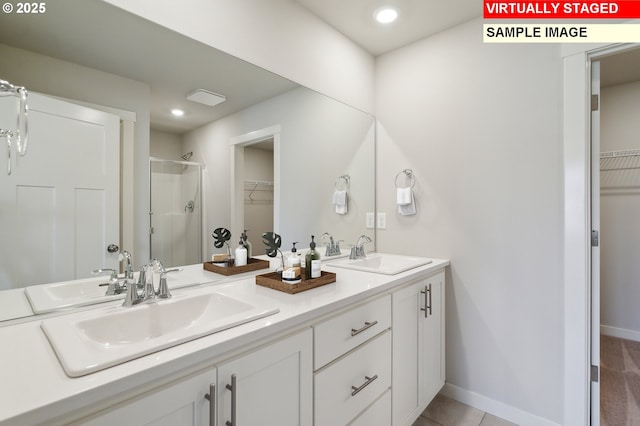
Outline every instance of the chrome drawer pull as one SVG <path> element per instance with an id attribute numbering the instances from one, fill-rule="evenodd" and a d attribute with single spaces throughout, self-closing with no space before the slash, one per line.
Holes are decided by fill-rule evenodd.
<path id="1" fill-rule="evenodd" d="M 231 390 L 231 420 L 225 422 L 225 426 L 236 426 L 236 411 L 237 385 L 237 381 L 236 374 L 232 374 L 231 379 L 231 384 L 226 384 L 226 389 Z"/>
<path id="2" fill-rule="evenodd" d="M 205 394 L 205 398 L 210 402 L 210 407 L 209 414 L 210 420 L 209 424 L 212 426 L 215 426 L 216 419 L 215 400 L 215 385 L 211 383 L 209 393 Z"/>
<path id="3" fill-rule="evenodd" d="M 366 382 L 359 387 L 354 386 L 350 387 L 352 388 L 351 396 L 354 396 L 374 381 L 378 378 L 378 375 L 374 375 L 373 377 L 365 376 Z"/>
<path id="4" fill-rule="evenodd" d="M 374 326 L 377 325 L 378 321 L 374 321 L 372 322 L 365 322 L 365 324 L 362 328 L 355 330 L 357 329 L 351 329 L 351 335 L 352 337 L 357 335 Z"/>
<path id="5" fill-rule="evenodd" d="M 425 290 L 420 292 L 420 293 L 425 295 L 425 301 L 424 299 L 425 308 L 424 308 L 419 309 L 425 312 L 425 318 L 428 318 L 429 315 L 432 315 L 432 293 L 431 284 L 427 285 L 429 286 L 425 286 Z"/>

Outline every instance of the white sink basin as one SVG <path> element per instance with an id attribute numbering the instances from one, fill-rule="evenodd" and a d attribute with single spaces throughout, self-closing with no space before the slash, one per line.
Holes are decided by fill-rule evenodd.
<path id="1" fill-rule="evenodd" d="M 76 306 L 81 306 L 99 303 L 124 297 L 124 295 L 105 296 L 106 287 L 100 287 L 99 284 L 108 282 L 108 277 L 96 277 L 92 278 L 32 286 L 25 288 L 25 293 L 32 307 L 33 311 L 37 314 L 50 312 L 59 309 Z"/>
<path id="2" fill-rule="evenodd" d="M 171 298 L 142 304 L 129 308 L 117 306 L 43 320 L 41 325 L 65 371 L 71 377 L 77 377 L 98 371 L 132 359 L 271 315 L 279 312 L 279 308 L 259 306 L 206 289 L 197 293 L 191 292 L 177 295 Z"/>
<path id="3" fill-rule="evenodd" d="M 90 278 L 32 286 L 25 288 L 25 293 L 30 303 L 33 310 L 36 314 L 46 313 L 66 308 L 95 304 L 117 299 L 123 299 L 125 295 L 124 292 L 117 295 L 106 296 L 105 294 L 107 287 L 98 285 L 108 282 L 109 276 L 102 276 Z M 170 289 L 173 289 L 198 284 L 198 282 L 189 277 L 182 272 L 167 274 L 167 282 Z"/>
<path id="4" fill-rule="evenodd" d="M 421 266 L 432 263 L 432 260 L 427 258 L 378 253 L 369 253 L 366 258 L 354 259 L 341 259 L 334 262 L 327 263 L 328 266 L 332 266 L 349 269 L 382 274 L 387 275 L 393 275 Z"/>

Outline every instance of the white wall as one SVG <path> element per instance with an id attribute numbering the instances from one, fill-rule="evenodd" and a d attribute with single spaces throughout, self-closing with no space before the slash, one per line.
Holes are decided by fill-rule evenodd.
<path id="1" fill-rule="evenodd" d="M 181 156 L 187 152 L 182 152 L 181 142 L 182 143 L 181 135 L 160 131 L 151 129 L 150 134 L 149 156 L 152 157 L 178 161 L 182 161 Z"/>
<path id="2" fill-rule="evenodd" d="M 210 234 L 214 228 L 230 226 L 230 142 L 232 138 L 277 125 L 281 126 L 280 229 L 273 229 L 283 237 L 283 249 L 290 250 L 292 241 L 300 241 L 300 247 L 307 247 L 312 233 L 318 237 L 328 231 L 337 239 L 352 243 L 360 234 L 365 233 L 365 215 L 374 207 L 374 191 L 372 184 L 375 178 L 374 164 L 373 121 L 371 117 L 341 103 L 304 88 L 298 88 L 183 135 L 183 150 L 195 152 L 191 160 L 205 164 L 203 192 L 206 206 L 204 234 L 208 240 L 206 258 L 210 257 L 214 250 Z M 335 179 L 346 172 L 351 175 L 349 214 L 337 215 L 331 202 Z M 252 247 L 258 253 L 261 247 Z"/>
<path id="3" fill-rule="evenodd" d="M 603 333 L 640 340 L 640 311 L 637 306 L 640 296 L 640 265 L 638 258 L 640 245 L 640 170 L 631 168 L 601 172 L 601 321 Z M 601 152 L 610 151 L 640 149 L 640 120 L 640 82 L 602 88 L 601 94 Z M 640 167 L 640 161 L 635 157 L 604 162 L 615 167 Z"/>
<path id="4" fill-rule="evenodd" d="M 335 98 L 368 112 L 373 111 L 374 62 L 373 57 L 351 41 L 291 0 L 200 0 L 174 1 L 140 0 L 133 2 L 129 0 L 103 0 L 119 7 L 273 72 L 308 87 Z"/>
<path id="5" fill-rule="evenodd" d="M 379 120 L 377 162 L 377 210 L 387 212 L 387 230 L 377 231 L 378 250 L 451 259 L 452 264 L 447 291 L 447 391 L 520 424 L 560 424 L 563 420 L 563 285 L 562 264 L 563 230 L 561 101 L 562 67 L 559 46 L 538 44 L 499 45 L 482 43 L 482 21 L 478 19 L 377 58 L 376 115 Z M 406 167 L 415 170 L 418 216 L 403 217 L 395 215 L 394 175 Z"/>

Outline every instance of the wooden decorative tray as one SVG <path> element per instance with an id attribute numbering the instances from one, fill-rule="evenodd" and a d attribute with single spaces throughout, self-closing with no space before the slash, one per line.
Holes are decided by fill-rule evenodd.
<path id="1" fill-rule="evenodd" d="M 249 258 L 247 264 L 248 265 L 238 266 L 221 266 L 217 265 L 212 262 L 203 262 L 203 269 L 212 272 L 220 274 L 227 276 L 264 269 L 270 268 L 270 261 L 253 258 Z"/>
<path id="2" fill-rule="evenodd" d="M 302 282 L 295 284 L 289 284 L 281 280 L 281 272 L 275 272 L 257 275 L 255 284 L 266 287 L 291 294 L 294 294 L 314 288 L 335 282 L 336 280 L 336 273 L 321 271 L 321 277 L 308 280 L 304 279 L 304 268 L 302 268 Z"/>

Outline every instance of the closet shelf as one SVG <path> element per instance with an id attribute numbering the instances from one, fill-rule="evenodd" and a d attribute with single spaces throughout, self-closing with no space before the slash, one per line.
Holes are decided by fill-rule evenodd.
<path id="1" fill-rule="evenodd" d="M 245 201 L 249 201 L 253 202 L 258 201 L 265 202 L 271 202 L 274 200 L 257 200 L 253 198 L 253 195 L 258 192 L 259 193 L 273 193 L 274 182 L 270 181 L 244 180 L 245 192 L 249 192 Z"/>
<path id="2" fill-rule="evenodd" d="M 624 150 L 620 151 L 601 152 L 600 156 L 600 171 L 614 171 L 625 170 L 640 169 L 640 150 Z"/>

